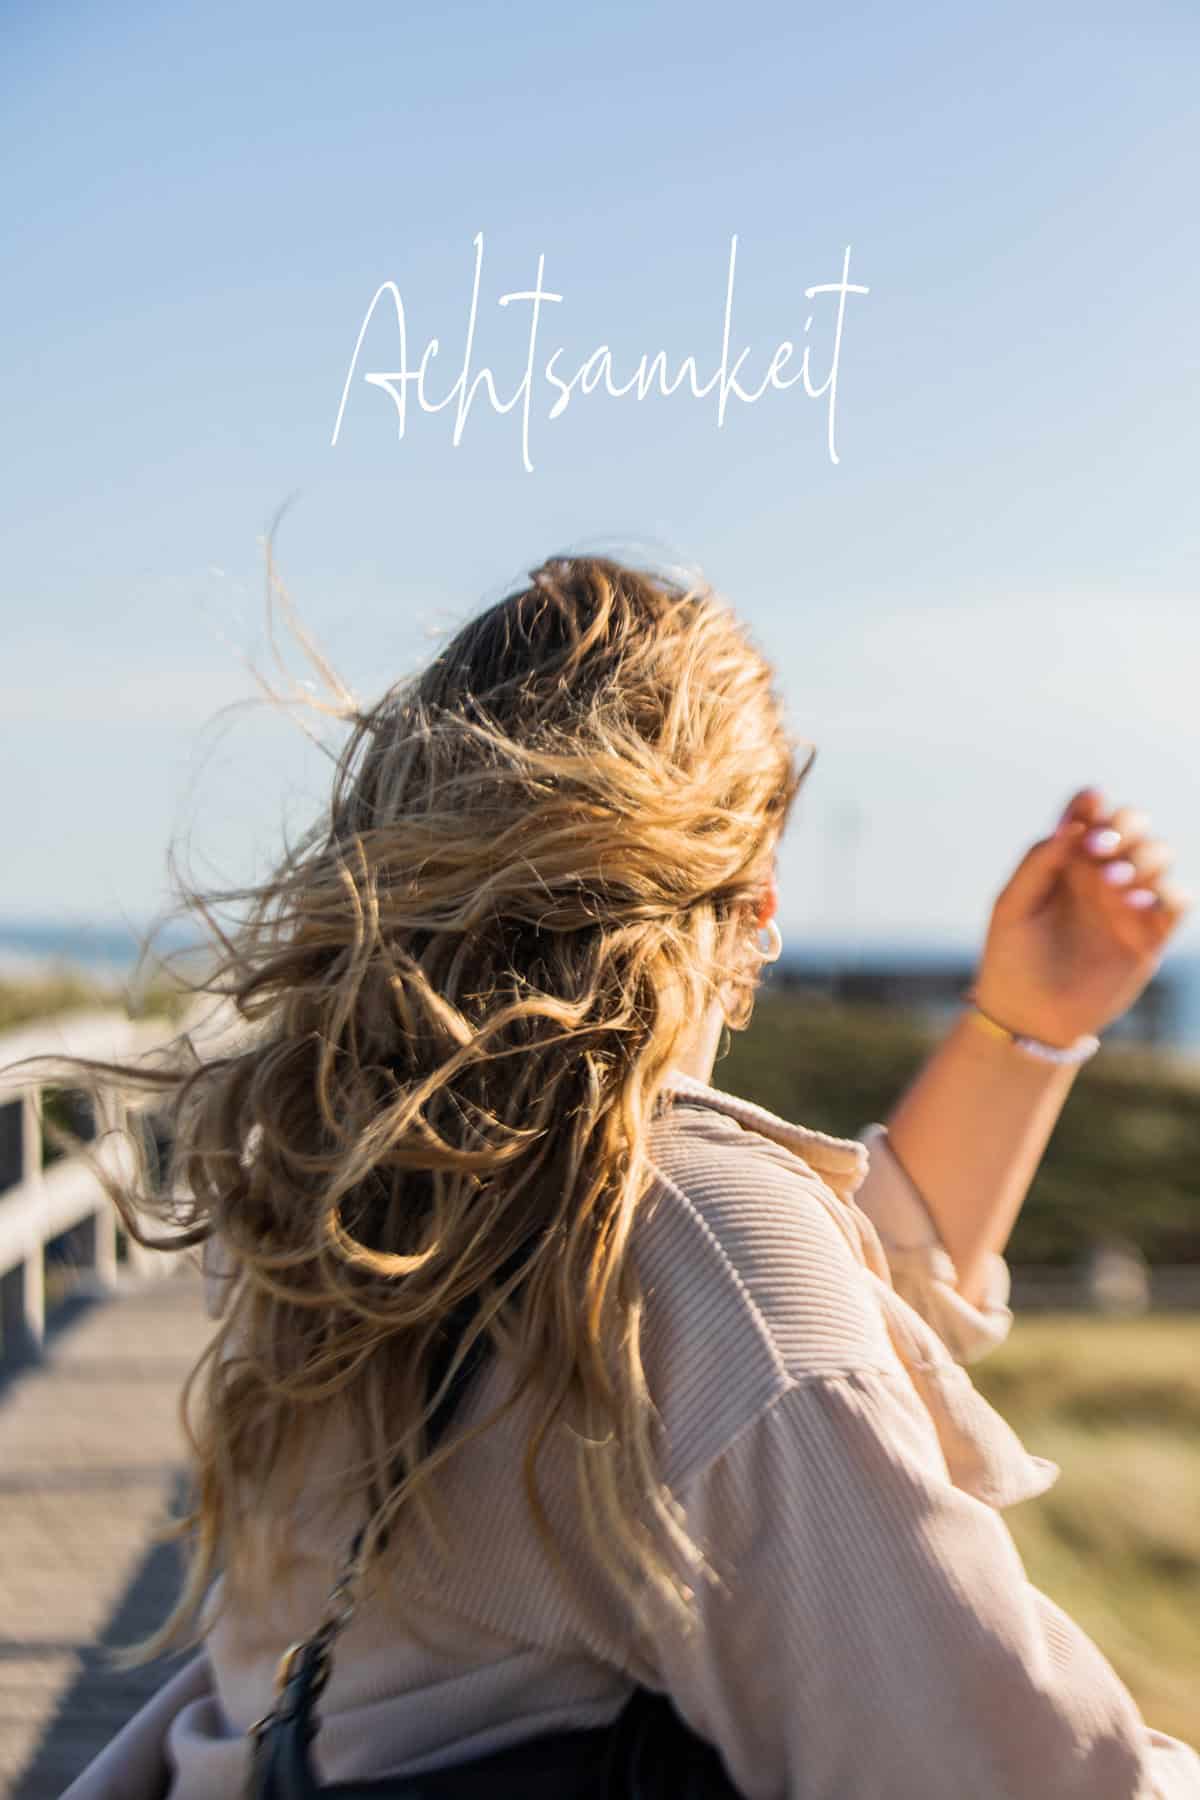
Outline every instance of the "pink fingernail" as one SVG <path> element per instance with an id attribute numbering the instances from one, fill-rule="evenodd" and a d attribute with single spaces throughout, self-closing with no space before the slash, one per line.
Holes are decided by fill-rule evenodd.
<path id="1" fill-rule="evenodd" d="M 1113 828 L 1093 828 L 1083 839 L 1084 847 L 1091 852 L 1102 855 L 1106 855 L 1117 849 L 1121 842 L 1121 834 Z"/>
<path id="2" fill-rule="evenodd" d="M 1142 888 L 1132 888 L 1122 896 L 1125 903 L 1137 909 L 1146 909 L 1153 906 L 1157 903 L 1157 895 L 1153 890 Z"/>
<path id="3" fill-rule="evenodd" d="M 1133 863 L 1127 860 L 1122 859 L 1112 861 L 1104 865 L 1101 874 L 1104 881 L 1115 886 L 1124 886 L 1133 880 L 1136 874 L 1136 869 Z"/>

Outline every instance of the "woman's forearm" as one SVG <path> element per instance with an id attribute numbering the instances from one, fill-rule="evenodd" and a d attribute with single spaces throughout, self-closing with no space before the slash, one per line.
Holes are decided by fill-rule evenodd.
<path id="1" fill-rule="evenodd" d="M 973 1305 L 981 1302 L 989 1254 L 1003 1251 L 1078 1069 L 1043 1063 L 981 1029 L 965 1012 L 923 1067 L 887 1120 L 891 1149 L 924 1200 L 941 1239 L 956 1268 L 960 1293 Z"/>

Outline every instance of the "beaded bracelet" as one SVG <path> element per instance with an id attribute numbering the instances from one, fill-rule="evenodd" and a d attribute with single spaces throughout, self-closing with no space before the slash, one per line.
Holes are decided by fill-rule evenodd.
<path id="1" fill-rule="evenodd" d="M 980 1008 L 972 990 L 963 995 L 970 1007 L 971 1013 L 979 1025 L 1023 1053 L 1040 1061 L 1062 1066 L 1076 1066 L 1088 1060 L 1100 1049 L 1100 1039 L 1093 1035 L 1082 1036 L 1069 1046 L 1062 1047 L 1049 1045 L 1033 1037 L 1013 1031 L 998 1022 Z"/>

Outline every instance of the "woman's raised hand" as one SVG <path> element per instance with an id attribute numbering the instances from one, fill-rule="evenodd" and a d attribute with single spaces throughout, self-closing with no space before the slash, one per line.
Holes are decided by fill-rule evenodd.
<path id="1" fill-rule="evenodd" d="M 1151 837 L 1146 815 L 1128 806 L 1111 810 L 1097 788 L 1079 790 L 1067 804 L 1055 833 L 1032 846 L 995 902 L 974 990 L 980 1009 L 1008 1028 L 1063 1047 L 1083 1035 L 1097 1033 L 1128 1009 L 1154 974 L 1169 939 L 1191 904 L 1191 897 L 1164 877 L 1173 857 L 1165 842 Z"/>

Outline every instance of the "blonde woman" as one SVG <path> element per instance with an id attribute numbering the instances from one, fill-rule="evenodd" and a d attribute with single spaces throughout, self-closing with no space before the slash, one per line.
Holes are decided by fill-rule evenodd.
<path id="1" fill-rule="evenodd" d="M 760 1800 L 1144 1800 L 1200 1796 L 1200 1758 L 1147 1724 L 1099 1649 L 1026 1577 L 1002 1515 L 1056 1479 L 975 1391 L 964 1367 L 1008 1335 L 1006 1240 L 1078 1066 L 1151 975 L 1185 905 L 1142 818 L 1085 789 L 1021 863 L 995 905 L 972 1000 L 869 1146 L 786 1122 L 709 1086 L 722 1028 L 747 1023 L 762 965 L 778 951 L 774 856 L 799 780 L 767 665 L 713 594 L 596 558 L 558 558 L 465 628 L 424 672 L 357 719 L 325 817 L 249 901 L 218 981 L 249 1027 L 236 1051 L 156 1079 L 174 1113 L 176 1157 L 221 1323 L 191 1392 L 197 1486 L 188 1587 L 162 1641 L 192 1634 L 200 1649 L 70 1790 L 70 1800 L 300 1791 L 251 1771 L 251 1747 L 280 1726 L 274 1675 L 286 1647 L 327 1629 L 309 1773 L 350 1793 L 600 1795 L 595 1769 L 537 1785 L 539 1745 L 598 1744 L 637 1692 L 661 1696 L 734 1792 Z"/>

